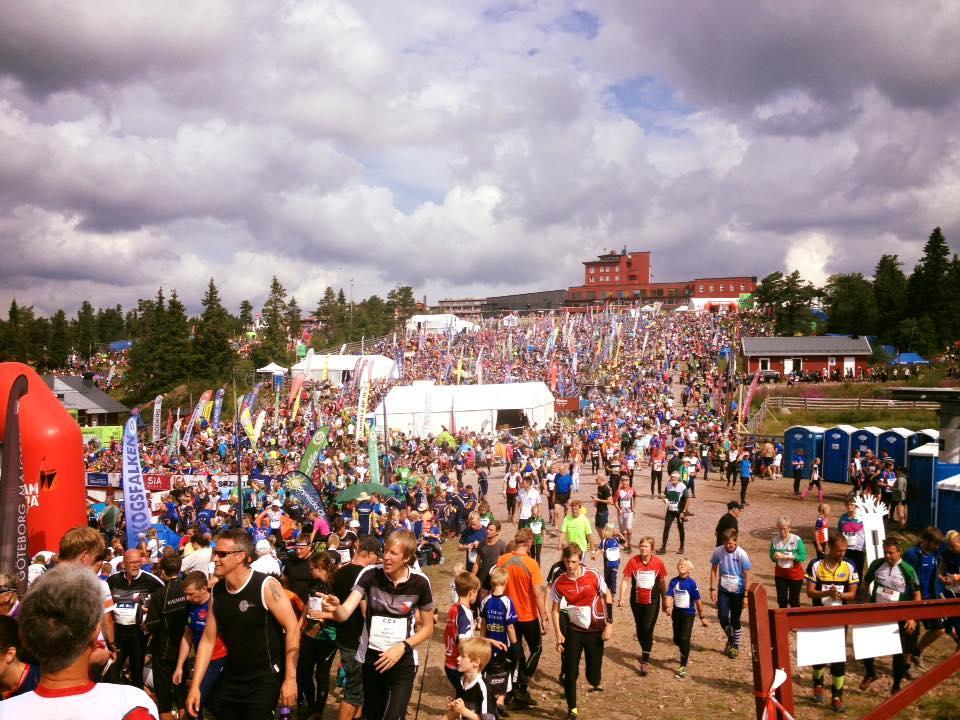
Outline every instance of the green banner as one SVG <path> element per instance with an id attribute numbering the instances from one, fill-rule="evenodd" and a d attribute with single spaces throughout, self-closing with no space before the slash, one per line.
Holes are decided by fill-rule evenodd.
<path id="1" fill-rule="evenodd" d="M 315 433 L 307 447 L 298 470 L 312 480 L 312 473 L 316 466 L 320 454 L 327 446 L 328 442 L 329 426 L 323 426 Z"/>
<path id="2" fill-rule="evenodd" d="M 376 433 L 372 428 L 368 434 L 368 452 L 369 474 L 369 482 L 373 484 L 381 484 L 380 476 L 379 453 Z"/>

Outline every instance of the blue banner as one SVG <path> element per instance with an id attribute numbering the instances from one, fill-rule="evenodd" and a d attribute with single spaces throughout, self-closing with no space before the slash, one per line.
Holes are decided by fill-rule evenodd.
<path id="1" fill-rule="evenodd" d="M 219 388 L 216 393 L 212 419 L 212 426 L 215 431 L 219 429 L 220 424 L 221 412 L 225 392 L 224 388 Z"/>
<path id="2" fill-rule="evenodd" d="M 96 473 L 87 473 L 86 478 L 86 485 L 89 487 L 100 487 L 105 488 L 109 487 L 109 477 L 108 473 L 102 473 L 98 472 Z"/>
<path id="3" fill-rule="evenodd" d="M 127 535 L 127 548 L 136 548 L 141 535 L 145 535 L 151 524 L 151 517 L 142 476 L 139 454 L 136 415 L 127 420 L 124 431 L 123 440 L 122 479 Z"/>

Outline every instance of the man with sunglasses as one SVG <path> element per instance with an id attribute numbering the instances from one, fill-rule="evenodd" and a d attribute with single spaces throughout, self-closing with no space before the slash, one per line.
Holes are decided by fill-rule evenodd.
<path id="1" fill-rule="evenodd" d="M 287 587 L 299 597 L 302 602 L 306 603 L 310 585 L 313 581 L 310 561 L 313 545 L 312 536 L 308 534 L 301 534 L 296 541 L 293 554 L 287 554 L 285 559 L 283 572 Z"/>
<path id="2" fill-rule="evenodd" d="M 298 622 L 289 599 L 276 579 L 250 569 L 255 554 L 252 540 L 246 531 L 238 529 L 221 532 L 214 553 L 215 576 L 221 580 L 214 588 L 210 600 L 211 609 L 197 651 L 194 674 L 186 704 L 188 712 L 195 717 L 201 705 L 200 684 L 210 663 L 218 634 L 227 650 L 223 673 L 220 678 L 218 692 L 219 717 L 235 720 L 266 720 L 273 717 L 278 701 L 285 706 L 294 706 L 297 700 L 296 668 L 299 651 L 299 635 Z"/>
<path id="3" fill-rule="evenodd" d="M 146 602 L 150 593 L 162 588 L 164 584 L 158 577 L 149 572 L 142 570 L 143 559 L 140 550 L 132 549 L 124 552 L 123 571 L 108 577 L 107 583 L 113 595 L 114 605 L 115 639 L 117 655 L 112 676 L 113 681 L 120 682 L 119 676 L 125 662 L 129 661 L 130 684 L 143 690 L 144 683 L 144 664 L 147 645 L 142 628 Z"/>

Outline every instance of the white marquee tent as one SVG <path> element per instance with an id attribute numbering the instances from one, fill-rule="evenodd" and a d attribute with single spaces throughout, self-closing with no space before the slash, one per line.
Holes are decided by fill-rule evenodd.
<path id="1" fill-rule="evenodd" d="M 478 326 L 473 323 L 463 320 L 453 314 L 429 314 L 427 315 L 413 315 L 406 321 L 406 328 L 408 332 L 417 332 L 421 326 L 426 334 L 439 334 L 446 333 L 452 328 L 455 333 L 464 330 L 471 332 L 476 330 Z"/>
<path id="2" fill-rule="evenodd" d="M 384 403 L 386 407 L 386 423 L 390 429 L 420 436 L 439 433 L 445 428 L 451 431 L 451 417 L 457 431 L 489 432 L 500 426 L 520 427 L 526 424 L 542 427 L 555 418 L 554 396 L 543 382 L 473 385 L 436 385 L 431 381 L 423 381 L 405 386 L 397 386 L 390 390 L 385 399 L 368 417 L 381 429 L 384 421 Z"/>
<path id="3" fill-rule="evenodd" d="M 325 371 L 327 379 L 335 386 L 341 385 L 349 378 L 348 374 L 358 369 L 358 362 L 363 359 L 371 363 L 370 376 L 372 380 L 389 379 L 396 379 L 400 376 L 396 361 L 381 355 L 330 355 L 313 355 L 310 364 L 310 378 L 316 380 L 323 380 Z M 305 374 L 307 362 L 305 358 L 291 368 L 292 377 Z"/>
<path id="4" fill-rule="evenodd" d="M 257 374 L 284 374 L 287 372 L 287 368 L 282 367 L 275 363 L 271 362 L 271 363 L 263 367 L 256 370 Z"/>

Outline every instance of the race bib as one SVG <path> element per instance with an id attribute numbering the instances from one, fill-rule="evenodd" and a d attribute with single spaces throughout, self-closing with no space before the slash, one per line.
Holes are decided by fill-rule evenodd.
<path id="1" fill-rule="evenodd" d="M 482 518 L 480 522 L 481 522 L 482 527 L 488 527 L 490 523 L 490 519 L 488 518 Z"/>
<path id="2" fill-rule="evenodd" d="M 674 502 L 668 501 L 667 504 L 668 510 L 671 512 L 678 512 L 679 508 L 679 504 L 678 502 Z"/>
<path id="3" fill-rule="evenodd" d="M 662 469 L 662 462 L 658 461 L 657 461 L 653 463 L 653 469 L 656 471 L 661 471 Z"/>
<path id="4" fill-rule="evenodd" d="M 842 600 L 827 596 L 822 598 L 822 604 L 828 607 L 839 606 L 843 604 Z M 841 594 L 844 590 L 844 587 L 839 585 L 823 585 L 821 590 L 827 591 L 836 588 Z"/>
<path id="5" fill-rule="evenodd" d="M 512 479 L 508 481 L 508 486 L 511 490 L 517 487 L 517 481 Z"/>
<path id="6" fill-rule="evenodd" d="M 648 590 L 653 588 L 656 580 L 656 571 L 638 571 L 635 574 L 637 589 L 644 589 Z"/>
<path id="7" fill-rule="evenodd" d="M 568 606 L 567 610 L 570 623 L 576 627 L 586 630 L 591 627 L 592 610 L 590 606 Z"/>
<path id="8" fill-rule="evenodd" d="M 622 499 L 620 505 L 621 505 L 621 509 L 629 512 L 631 509 L 631 504 L 629 499 Z"/>
<path id="9" fill-rule="evenodd" d="M 878 584 L 876 594 L 876 601 L 880 603 L 897 602 L 900 598 L 900 592 L 894 589 L 888 588 Z"/>
<path id="10" fill-rule="evenodd" d="M 610 546 L 605 551 L 605 557 L 608 562 L 614 562 L 619 561 L 620 557 L 620 550 L 619 546 Z"/>
<path id="11" fill-rule="evenodd" d="M 407 639 L 407 619 L 381 616 L 372 616 L 369 637 L 369 647 L 376 651 L 384 652 L 394 645 Z"/>
<path id="12" fill-rule="evenodd" d="M 543 526 L 542 521 L 536 521 L 530 523 L 529 527 L 532 533 L 536 535 L 541 534 Z"/>
<path id="13" fill-rule="evenodd" d="M 740 575 L 722 574 L 720 581 L 720 587 L 724 589 L 725 591 L 733 593 L 740 593 Z"/>
<path id="14" fill-rule="evenodd" d="M 782 558 L 777 561 L 777 565 L 781 568 L 786 569 L 791 569 L 794 565 L 794 559 L 791 557 L 787 558 Z M 783 554 L 790 554 L 789 551 L 779 551 Z"/>
<path id="15" fill-rule="evenodd" d="M 674 589 L 674 604 L 677 609 L 690 609 L 690 594 L 686 590 Z"/>
<path id="16" fill-rule="evenodd" d="M 468 550 L 467 557 L 469 563 L 475 563 L 477 558 L 478 554 L 477 550 L 473 549 Z"/>
<path id="17" fill-rule="evenodd" d="M 340 557 L 342 564 L 346 564 L 351 561 L 350 550 L 348 549 L 338 549 L 337 551 Z"/>

